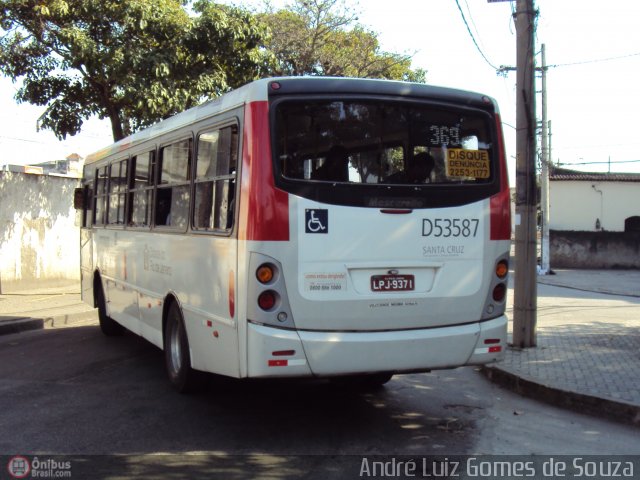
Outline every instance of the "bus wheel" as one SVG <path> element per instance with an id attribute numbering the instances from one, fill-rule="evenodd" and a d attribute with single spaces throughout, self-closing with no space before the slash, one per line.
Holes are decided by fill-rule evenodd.
<path id="1" fill-rule="evenodd" d="M 99 324 L 104 335 L 111 336 L 121 336 L 124 332 L 125 328 L 107 315 L 105 297 L 102 285 L 100 279 L 97 278 L 94 286 L 95 304 L 98 310 Z"/>
<path id="2" fill-rule="evenodd" d="M 164 335 L 164 344 L 165 364 L 170 381 L 176 390 L 181 393 L 187 393 L 200 390 L 203 383 L 203 373 L 192 369 L 191 365 L 188 340 L 184 323 L 180 309 L 176 302 L 172 302 L 169 307 Z"/>

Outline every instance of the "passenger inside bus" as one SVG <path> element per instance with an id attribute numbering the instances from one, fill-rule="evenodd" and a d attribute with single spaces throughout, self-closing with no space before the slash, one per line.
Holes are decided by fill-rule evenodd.
<path id="1" fill-rule="evenodd" d="M 164 188 L 162 189 L 158 189 L 156 193 L 155 225 L 162 226 L 171 224 L 170 214 L 171 210 L 171 200 L 172 190 L 169 188 Z"/>
<path id="2" fill-rule="evenodd" d="M 428 152 L 421 152 L 414 156 L 407 172 L 406 171 L 407 183 L 417 184 L 429 183 L 432 170 L 434 166 L 434 159 Z"/>
<path id="3" fill-rule="evenodd" d="M 349 182 L 349 152 L 344 146 L 338 145 L 334 145 L 328 152 L 325 160 L 321 167 L 316 170 L 314 174 L 313 179 L 329 181 L 345 182 Z"/>
<path id="4" fill-rule="evenodd" d="M 421 152 L 414 155 L 409 165 L 403 170 L 397 172 L 387 177 L 383 183 L 408 184 L 419 184 L 430 183 L 431 179 L 431 175 L 435 162 L 433 157 L 428 152 Z"/>

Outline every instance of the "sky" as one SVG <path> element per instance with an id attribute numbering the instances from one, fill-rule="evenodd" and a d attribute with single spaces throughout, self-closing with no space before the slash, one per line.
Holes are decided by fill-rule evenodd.
<path id="1" fill-rule="evenodd" d="M 551 122 L 551 159 L 568 168 L 589 171 L 640 172 L 640 27 L 640 2 L 636 0 L 536 0 L 535 5 L 539 11 L 535 42 L 538 53 L 542 44 L 546 44 L 548 117 Z M 485 0 L 361 0 L 346 0 L 359 14 L 359 22 L 377 33 L 382 50 L 413 55 L 412 67 L 427 69 L 427 83 L 480 92 L 495 97 L 501 110 L 512 186 L 515 172 L 516 76 L 514 71 L 502 76 L 496 74 L 496 67 L 516 65 L 516 33 L 512 14 L 516 1 L 490 2 Z M 23 104 L 17 105 L 13 97 L 17 87 L 5 78 L 0 78 L 0 163 L 25 164 L 64 158 L 73 152 L 83 156 L 112 143 L 109 123 L 95 119 L 86 123 L 81 133 L 60 142 L 48 131 L 36 132 L 36 123 L 44 108 Z M 225 2 L 254 7 L 261 4 L 261 0 L 229 0 Z M 272 0 L 275 6 L 285 5 L 287 0 Z M 539 119 L 541 102 L 538 94 L 537 109 Z"/>

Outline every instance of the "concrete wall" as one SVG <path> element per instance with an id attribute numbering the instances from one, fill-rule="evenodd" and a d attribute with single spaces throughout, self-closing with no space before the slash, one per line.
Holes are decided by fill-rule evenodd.
<path id="1" fill-rule="evenodd" d="M 625 219 L 629 217 L 640 215 L 640 182 L 582 181 L 571 181 L 555 180 L 550 183 L 550 230 L 597 232 L 596 221 L 600 221 L 600 229 L 612 232 L 623 232 Z"/>
<path id="2" fill-rule="evenodd" d="M 602 269 L 640 269 L 640 233 L 608 232 L 590 232 L 558 231 L 550 230 L 550 257 L 551 268 Z"/>
<path id="3" fill-rule="evenodd" d="M 0 172 L 0 280 L 4 288 L 15 283 L 37 280 L 79 279 L 79 229 L 76 223 L 76 213 L 73 207 L 73 191 L 79 184 L 78 179 L 20 173 Z"/>

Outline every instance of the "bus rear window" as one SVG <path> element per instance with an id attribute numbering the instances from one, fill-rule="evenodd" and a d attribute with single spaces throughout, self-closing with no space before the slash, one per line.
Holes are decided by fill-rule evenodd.
<path id="1" fill-rule="evenodd" d="M 341 101 L 306 101 L 288 100 L 277 104 L 275 132 L 276 160 L 279 164 L 278 169 L 283 178 L 296 181 L 341 183 L 375 185 L 482 184 L 492 183 L 496 175 L 491 117 L 483 112 L 406 102 L 345 100 Z"/>

